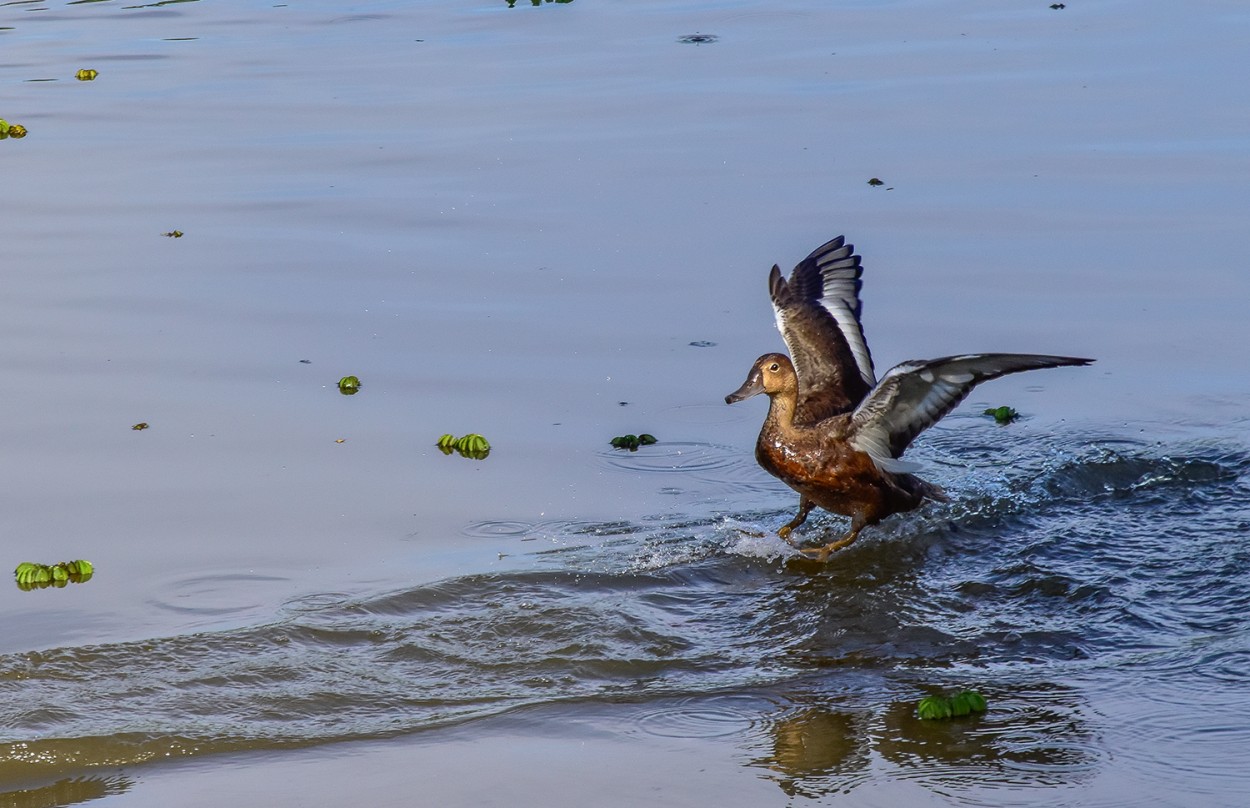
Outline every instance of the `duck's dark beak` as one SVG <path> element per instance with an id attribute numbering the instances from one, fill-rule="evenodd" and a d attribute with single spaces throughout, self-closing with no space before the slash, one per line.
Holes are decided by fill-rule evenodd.
<path id="1" fill-rule="evenodd" d="M 762 375 L 758 367 L 753 368 L 747 379 L 740 388 L 726 396 L 725 400 L 727 404 L 732 404 L 765 392 L 763 384 Z"/>

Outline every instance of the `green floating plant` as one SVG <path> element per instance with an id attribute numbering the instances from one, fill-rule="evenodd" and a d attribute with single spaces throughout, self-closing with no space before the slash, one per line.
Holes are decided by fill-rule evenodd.
<path id="1" fill-rule="evenodd" d="M 82 583 L 90 580 L 94 571 L 93 565 L 85 560 L 75 560 L 51 565 L 22 562 L 15 569 L 15 578 L 18 587 L 25 592 L 36 588 L 63 587 L 69 583 Z"/>
<path id="2" fill-rule="evenodd" d="M 171 238 L 180 238 L 185 234 L 181 231 L 176 229 L 160 234 L 163 236 Z"/>
<path id="3" fill-rule="evenodd" d="M 446 456 L 455 452 L 466 458 L 482 460 L 489 455 L 491 448 L 489 443 L 482 435 L 475 433 L 470 433 L 458 438 L 450 434 L 444 434 L 438 440 L 436 445 Z"/>
<path id="4" fill-rule="evenodd" d="M 641 446 L 654 444 L 658 441 L 655 437 L 646 433 L 638 435 L 630 434 L 613 438 L 610 443 L 614 448 L 627 449 L 630 451 L 636 451 Z"/>
<path id="5" fill-rule="evenodd" d="M 19 124 L 12 124 L 0 118 L 0 139 L 11 138 L 19 139 L 25 137 L 27 133 L 26 128 Z"/>
<path id="6" fill-rule="evenodd" d="M 1014 409 L 1008 406 L 1001 406 L 999 407 L 986 409 L 982 414 L 994 417 L 997 423 L 1002 424 L 1008 424 L 1016 420 L 1020 417 L 1019 413 Z"/>
<path id="7" fill-rule="evenodd" d="M 975 691 L 965 690 L 952 697 L 932 696 L 921 699 L 917 707 L 917 716 L 923 720 L 941 720 L 967 716 L 972 714 L 985 712 L 987 708 L 986 699 Z"/>
<path id="8" fill-rule="evenodd" d="M 874 187 L 881 186 L 885 184 L 882 180 L 876 177 L 868 179 L 867 184 Z"/>
<path id="9" fill-rule="evenodd" d="M 345 395 L 353 395 L 357 393 L 361 387 L 361 383 L 358 377 L 353 375 L 349 375 L 341 378 L 338 383 L 339 392 Z"/>
<path id="10" fill-rule="evenodd" d="M 76 79 L 80 81 L 92 81 L 98 76 L 98 72 L 94 69 L 79 69 L 75 75 Z"/>

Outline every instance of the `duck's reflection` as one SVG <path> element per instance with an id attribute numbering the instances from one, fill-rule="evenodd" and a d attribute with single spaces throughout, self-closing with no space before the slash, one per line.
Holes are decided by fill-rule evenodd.
<path id="1" fill-rule="evenodd" d="M 775 782 L 787 795 L 814 798 L 852 790 L 859 784 L 882 776 L 882 765 L 892 770 L 886 777 L 910 780 L 938 794 L 947 795 L 987 788 L 1051 787 L 1076 782 L 1092 774 L 1100 760 L 1093 731 L 1084 718 L 1082 701 L 1076 692 L 1064 686 L 1044 682 L 984 691 L 992 708 L 985 715 L 945 721 L 921 721 L 915 714 L 915 700 L 900 700 L 876 711 L 814 691 L 788 694 L 788 702 L 762 724 L 767 734 L 756 739 L 755 749 L 764 751 L 748 764 L 766 770 L 762 776 Z"/>
<path id="2" fill-rule="evenodd" d="M 855 773 L 866 770 L 870 761 L 868 734 L 869 719 L 868 715 L 817 707 L 807 707 L 782 715 L 770 724 L 771 754 L 754 762 L 771 770 L 771 777 L 786 794 L 792 796 L 819 796 L 830 791 L 845 790 L 845 784 L 855 779 Z"/>

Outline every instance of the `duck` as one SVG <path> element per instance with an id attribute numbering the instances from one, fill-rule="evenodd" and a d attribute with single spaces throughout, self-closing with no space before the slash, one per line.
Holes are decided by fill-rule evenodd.
<path id="1" fill-rule="evenodd" d="M 877 379 L 861 321 L 862 259 L 841 235 L 818 247 L 798 264 L 787 280 L 775 264 L 768 279 L 776 323 L 790 354 L 769 352 L 756 359 L 742 385 L 724 398 L 730 405 L 764 393 L 769 399 L 769 408 L 755 446 L 758 465 L 800 494 L 798 512 L 777 534 L 806 556 L 822 562 L 855 542 L 862 531 L 889 516 L 914 510 L 927 501 L 949 501 L 942 488 L 915 475 L 922 467 L 901 457 L 916 437 L 954 409 L 977 385 L 1010 374 L 1031 370 L 1092 364 L 1093 359 L 1043 354 L 982 353 L 903 361 Z M 792 536 L 815 507 L 852 519 L 847 533 L 817 547 L 805 547 Z"/>

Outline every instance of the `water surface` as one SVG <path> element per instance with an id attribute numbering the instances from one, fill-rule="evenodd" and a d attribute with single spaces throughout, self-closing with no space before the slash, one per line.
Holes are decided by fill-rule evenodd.
<path id="1" fill-rule="evenodd" d="M 91 558 L 96 578 L 58 591 L 0 590 L 0 786 L 15 804 L 372 803 L 674 804 L 1237 805 L 1246 789 L 1247 608 L 1247 277 L 1240 267 L 1250 154 L 1239 113 L 1250 101 L 1235 76 L 1250 17 L 1235 4 L 1080 3 L 1061 10 L 986 2 L 789 3 L 689 2 L 257 4 L 204 0 L 176 4 L 24 3 L 0 7 L 0 116 L 29 128 L 26 139 L 0 141 L 6 199 L 0 365 L 11 386 L 4 407 L 4 545 L 9 563 Z M 985 349 L 1097 356 L 1096 366 L 1026 374 L 985 385 L 913 449 L 954 502 L 890 520 L 825 568 L 799 561 L 772 535 L 797 498 L 755 466 L 750 453 L 764 404 L 722 405 L 758 353 L 778 349 L 764 278 L 840 232 L 866 257 L 865 326 L 880 371 L 903 359 Z M 934 725 L 914 719 L 917 698 L 976 686 L 992 706 L 980 719 Z M 440 454 L 438 435 L 482 432 L 495 448 L 485 462 Z M 661 441 L 634 454 L 610 449 L 610 437 L 645 430 Z M 1026 415 L 1005 429 L 977 414 L 1002 403 Z M 350 372 L 365 382 L 360 395 L 340 396 L 334 382 Z M 842 528 L 825 515 L 806 528 L 811 539 Z"/>

